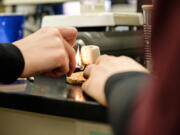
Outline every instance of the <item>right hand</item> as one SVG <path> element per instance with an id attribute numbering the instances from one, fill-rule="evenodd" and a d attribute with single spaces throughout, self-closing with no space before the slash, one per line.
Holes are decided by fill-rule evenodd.
<path id="1" fill-rule="evenodd" d="M 77 34 L 77 30 L 75 28 L 67 27 L 45 27 L 31 35 L 21 40 L 14 42 L 13 44 L 17 46 L 20 50 L 24 58 L 25 64 L 24 70 L 21 76 L 22 77 L 27 77 L 41 74 L 45 74 L 47 76 L 52 77 L 56 77 L 64 75 L 68 74 L 67 75 L 69 76 L 74 72 L 76 63 L 75 58 L 75 51 L 73 48 L 74 43 L 76 39 Z"/>
<path id="2" fill-rule="evenodd" d="M 104 91 L 106 82 L 108 79 L 110 77 L 115 74 L 127 72 L 143 72 L 148 73 L 147 69 L 146 69 L 141 65 L 132 59 L 128 57 L 124 56 L 118 57 L 103 55 L 98 58 L 95 65 L 91 65 L 86 68 L 84 72 L 84 76 L 89 79 L 83 84 L 82 88 L 87 94 L 96 100 L 101 104 L 105 106 L 107 106 L 107 104 Z"/>

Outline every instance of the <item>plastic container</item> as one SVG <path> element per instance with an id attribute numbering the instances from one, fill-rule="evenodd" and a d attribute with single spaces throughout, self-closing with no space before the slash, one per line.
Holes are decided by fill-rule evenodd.
<path id="1" fill-rule="evenodd" d="M 23 15 L 11 14 L 13 15 L 9 14 L 0 14 L 0 43 L 10 43 L 20 39 L 23 38 L 24 32 L 24 26 L 25 16 Z"/>
<path id="2" fill-rule="evenodd" d="M 0 14 L 0 43 L 11 43 L 22 38 L 23 38 L 24 32 L 24 27 L 25 17 L 24 15 L 10 14 Z M 23 78 L 21 78 L 19 79 L 13 83 L 8 85 L 0 83 L 0 91 L 21 91 L 25 90 L 25 89 L 27 85 L 27 80 Z"/>

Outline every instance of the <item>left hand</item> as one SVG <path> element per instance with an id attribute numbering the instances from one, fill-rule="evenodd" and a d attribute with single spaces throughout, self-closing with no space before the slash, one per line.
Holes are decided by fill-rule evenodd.
<path id="1" fill-rule="evenodd" d="M 60 34 L 61 34 L 65 41 L 66 42 L 73 47 L 75 45 L 76 39 L 78 33 L 77 29 L 76 29 L 72 27 L 57 27 L 55 28 L 59 29 Z M 55 69 L 55 70 L 48 72 L 47 72 L 42 75 L 49 77 L 55 78 L 59 76 L 60 73 L 61 75 L 61 70 L 59 69 Z M 68 72 L 67 76 L 72 76 L 70 75 L 74 72 L 76 64 L 76 63 L 71 61 L 70 66 L 71 67 L 69 73 Z M 72 50 L 70 55 L 72 55 L 71 58 L 74 59 L 75 59 L 75 53 L 73 53 Z"/>
<path id="2" fill-rule="evenodd" d="M 73 48 L 74 43 L 76 39 L 77 34 L 77 30 L 75 28 L 69 27 L 45 27 L 43 28 L 42 28 L 36 32 L 21 40 L 17 41 L 13 43 L 16 47 L 18 47 L 22 54 L 25 62 L 24 69 L 22 73 L 21 77 L 27 77 L 42 74 L 49 77 L 58 77 L 63 75 L 67 75 L 69 76 L 74 72 L 76 64 L 75 55 L 75 51 Z"/>
<path id="3" fill-rule="evenodd" d="M 89 79 L 83 84 L 83 86 L 82 87 L 85 92 L 96 100 L 101 104 L 105 106 L 107 105 L 107 104 L 104 92 L 106 82 L 110 76 L 111 77 L 114 74 L 126 72 L 136 71 L 139 72 L 149 72 L 144 67 L 132 59 L 128 57 L 124 56 L 118 57 L 104 55 L 98 58 L 95 65 L 92 65 L 88 66 L 84 72 L 84 76 Z"/>

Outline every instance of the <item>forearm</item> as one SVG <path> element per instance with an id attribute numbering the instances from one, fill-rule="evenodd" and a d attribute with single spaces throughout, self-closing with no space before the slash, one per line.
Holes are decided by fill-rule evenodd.
<path id="1" fill-rule="evenodd" d="M 126 72 L 128 73 L 123 73 L 114 75 L 108 79 L 108 80 L 106 83 L 105 91 L 109 109 L 109 116 L 110 122 L 114 131 L 114 134 L 116 135 L 120 135 L 120 134 L 124 135 L 127 134 L 127 126 L 131 116 L 133 106 L 136 100 L 136 96 L 138 95 L 141 90 L 141 88 L 146 81 L 149 75 L 145 73 L 135 72 Z"/>
<path id="2" fill-rule="evenodd" d="M 0 63 L 1 61 L 0 66 L 0 82 L 3 83 L 11 83 L 17 79 L 22 74 L 24 67 L 24 59 L 19 49 L 15 46 L 11 44 L 0 44 Z"/>

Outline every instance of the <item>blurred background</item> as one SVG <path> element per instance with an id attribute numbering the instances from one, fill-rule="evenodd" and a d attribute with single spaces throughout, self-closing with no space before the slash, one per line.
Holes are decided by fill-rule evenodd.
<path id="1" fill-rule="evenodd" d="M 26 36 L 30 34 L 40 28 L 41 26 L 43 16 L 50 15 L 58 15 L 62 14 L 69 15 L 76 15 L 80 14 L 80 1 L 76 0 L 0 0 L 0 13 L 7 14 L 13 14 L 12 13 L 25 15 L 25 24 L 24 35 Z M 136 0 L 105 0 L 105 11 L 110 12 L 142 12 L 141 7 L 142 3 L 151 3 L 150 1 Z"/>

